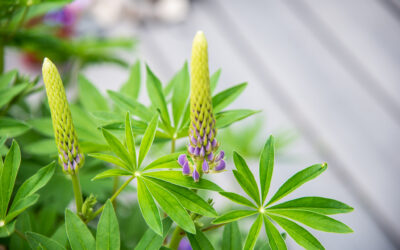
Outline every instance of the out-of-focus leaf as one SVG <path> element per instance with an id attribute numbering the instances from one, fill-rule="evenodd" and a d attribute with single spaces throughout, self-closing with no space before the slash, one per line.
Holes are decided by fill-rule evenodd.
<path id="1" fill-rule="evenodd" d="M 224 226 L 223 236 L 222 245 L 222 250 L 242 250 L 242 244 L 241 235 L 238 224 L 235 220 L 234 222 L 229 223 Z"/>
<path id="2" fill-rule="evenodd" d="M 149 121 L 152 117 L 152 112 L 146 107 L 142 104 L 131 98 L 125 95 L 114 91 L 108 90 L 107 92 L 110 97 L 116 105 L 120 108 L 125 111 L 129 111 L 132 115 L 140 118 L 144 120 L 145 121 Z"/>
<path id="3" fill-rule="evenodd" d="M 196 228 L 196 230 L 195 234 L 188 233 L 187 236 L 190 242 L 191 246 L 193 250 L 213 250 L 214 248 L 211 243 L 201 230 L 202 229 Z"/>
<path id="4" fill-rule="evenodd" d="M 279 216 L 269 215 L 272 219 L 280 225 L 298 244 L 302 246 L 306 249 L 325 249 L 317 239 L 310 233 L 305 229 L 297 224 L 291 221 L 286 219 Z"/>
<path id="5" fill-rule="evenodd" d="M 339 233 L 350 233 L 354 231 L 343 223 L 327 216 L 313 212 L 309 211 L 298 210 L 290 209 L 275 209 L 273 210 L 265 210 L 269 212 L 267 213 L 272 213 L 277 215 L 286 217 L 292 219 L 308 226 L 317 230 L 328 232 Z"/>
<path id="6" fill-rule="evenodd" d="M 1 227 L 0 228 L 0 238 L 4 238 L 9 236 L 14 232 L 15 228 L 15 226 L 16 220 L 12 221 L 14 222 L 5 225 Z"/>
<path id="7" fill-rule="evenodd" d="M 234 221 L 250 216 L 258 213 L 257 211 L 253 210 L 233 210 L 235 211 L 230 211 L 220 216 L 211 222 L 214 224 L 217 224 L 226 223 Z"/>
<path id="8" fill-rule="evenodd" d="M 110 200 L 108 200 L 105 205 L 105 207 L 102 213 L 97 227 L 96 242 L 96 250 L 107 250 L 120 249 L 120 234 L 118 222 L 113 206 Z"/>
<path id="9" fill-rule="evenodd" d="M 188 64 L 186 61 L 183 67 L 174 77 L 172 81 L 175 81 L 172 99 L 172 109 L 175 127 L 179 127 L 178 126 L 183 117 L 183 113 L 185 109 L 186 105 L 188 105 L 188 99 L 190 88 L 190 80 L 189 73 Z"/>
<path id="10" fill-rule="evenodd" d="M 0 220 L 5 218 L 8 206 L 14 186 L 16 178 L 19 168 L 21 160 L 21 155 L 19 146 L 17 142 L 13 141 L 4 161 L 4 165 L 0 170 L 0 188 L 1 186 L 0 195 Z"/>
<path id="11" fill-rule="evenodd" d="M 6 118 L 2 117 L 4 118 L 0 118 L 0 136 L 9 138 L 16 137 L 23 134 L 29 130 L 30 126 L 24 122 L 10 118 Z"/>
<path id="12" fill-rule="evenodd" d="M 245 242 L 244 249 L 253 249 L 256 243 L 258 236 L 260 232 L 263 221 L 263 217 L 262 214 L 259 214 L 256 220 L 251 227 L 248 235 Z"/>
<path id="13" fill-rule="evenodd" d="M 223 128 L 228 126 L 235 122 L 239 121 L 259 112 L 259 111 L 250 110 L 244 109 L 239 109 L 235 110 L 232 110 L 220 112 L 216 114 L 216 124 L 217 128 Z"/>
<path id="14" fill-rule="evenodd" d="M 123 84 L 120 90 L 120 93 L 122 93 L 134 99 L 135 100 L 137 100 L 139 95 L 141 84 L 141 64 L 139 60 L 138 60 L 132 66 L 131 65 L 129 78 L 126 83 Z"/>
<path id="15" fill-rule="evenodd" d="M 93 236 L 89 230 L 80 218 L 74 213 L 70 210 L 66 208 L 65 217 L 65 223 L 67 235 L 69 240 L 70 244 L 72 250 L 79 250 L 83 249 L 92 250 L 96 249 L 96 245 L 95 240 Z"/>
<path id="16" fill-rule="evenodd" d="M 29 120 L 27 123 L 37 132 L 43 135 L 50 137 L 54 137 L 54 133 L 52 123 L 52 121 L 50 117 L 45 117 L 47 118 L 40 118 Z"/>
<path id="17" fill-rule="evenodd" d="M 0 90 L 7 88 L 11 83 L 15 81 L 16 78 L 18 73 L 17 70 L 13 70 L 9 71 L 0 75 Z"/>
<path id="18" fill-rule="evenodd" d="M 57 155 L 58 153 L 57 147 L 54 139 L 41 139 L 43 140 L 35 141 L 26 145 L 23 149 L 24 152 L 34 155 Z"/>
<path id="19" fill-rule="evenodd" d="M 317 177 L 318 176 L 327 169 L 327 167 L 326 163 L 322 164 L 316 164 L 309 167 L 298 172 L 287 180 L 278 190 L 270 200 L 267 205 L 269 205 L 279 200 L 293 191 L 299 187 L 303 184 Z"/>
<path id="20" fill-rule="evenodd" d="M 305 210 L 327 215 L 333 214 L 346 213 L 353 211 L 354 209 L 346 204 L 336 200 L 327 198 L 319 197 L 303 197 L 297 199 L 291 200 L 274 206 L 267 209 L 271 210 L 276 209 L 292 209 Z"/>
<path id="21" fill-rule="evenodd" d="M 108 111 L 109 108 L 107 104 L 108 102 L 95 86 L 84 76 L 81 73 L 78 77 L 78 82 L 80 101 L 85 109 L 88 111 Z"/>
<path id="22" fill-rule="evenodd" d="M 145 183 L 141 178 L 137 178 L 137 188 L 138 200 L 140 208 L 141 211 L 144 219 L 151 229 L 156 233 L 161 236 L 163 235 L 163 231 L 161 218 L 156 204 L 152 196 Z"/>
<path id="23" fill-rule="evenodd" d="M 26 232 L 26 237 L 31 248 L 34 249 L 54 250 L 65 250 L 66 248 L 64 247 L 56 241 L 43 235 L 32 232 Z"/>
<path id="24" fill-rule="evenodd" d="M 244 159 L 236 152 L 234 152 L 234 162 L 237 169 L 238 170 L 233 170 L 234 175 L 236 179 L 246 193 L 259 205 L 261 205 L 260 200 L 260 194 L 257 185 L 256 181 L 253 175 Z"/>
<path id="25" fill-rule="evenodd" d="M 160 110 L 162 120 L 167 124 L 165 125 L 170 125 L 171 123 L 168 110 L 162 88 L 160 80 L 156 77 L 149 67 L 150 66 L 146 65 L 147 78 L 146 83 L 147 87 L 147 91 L 150 99 L 155 108 Z"/>
<path id="26" fill-rule="evenodd" d="M 224 191 L 218 185 L 214 183 L 203 178 L 200 179 L 199 182 L 194 182 L 192 178 L 188 176 L 184 176 L 181 171 L 157 171 L 153 172 L 150 172 L 142 173 L 143 176 L 154 177 L 154 178 L 163 180 L 174 184 L 180 186 L 196 189 L 202 189 L 220 192 L 220 191 Z"/>
<path id="27" fill-rule="evenodd" d="M 264 203 L 265 200 L 269 190 L 270 185 L 273 172 L 274 164 L 274 157 L 275 153 L 274 148 L 274 137 L 270 136 L 265 145 L 260 157 L 260 162 L 259 171 L 260 175 L 261 193 L 261 203 Z"/>
<path id="28" fill-rule="evenodd" d="M 247 85 L 247 83 L 242 83 L 237 85 L 220 92 L 221 93 L 216 94 L 212 99 L 213 108 L 213 112 L 217 113 L 221 111 L 225 108 L 231 103 L 243 92 Z"/>
<path id="29" fill-rule="evenodd" d="M 217 71 L 213 73 L 213 74 L 210 78 L 210 85 L 211 93 L 213 93 L 218 83 L 219 77 L 220 79 L 221 69 L 218 69 Z"/>
<path id="30" fill-rule="evenodd" d="M 130 176 L 134 173 L 121 169 L 110 169 L 96 175 L 92 180 L 94 180 L 111 177 L 118 176 Z"/>
<path id="31" fill-rule="evenodd" d="M 27 83 L 23 83 L 9 88 L 0 89 L 0 108 L 1 108 L 8 103 L 15 97 L 22 92 L 27 88 L 29 84 Z"/>
<path id="32" fill-rule="evenodd" d="M 158 114 L 156 114 L 152 119 L 147 129 L 146 130 L 142 139 L 139 151 L 138 164 L 139 168 L 140 167 L 142 162 L 147 154 L 150 148 L 153 143 L 155 135 L 157 129 L 158 119 Z"/>

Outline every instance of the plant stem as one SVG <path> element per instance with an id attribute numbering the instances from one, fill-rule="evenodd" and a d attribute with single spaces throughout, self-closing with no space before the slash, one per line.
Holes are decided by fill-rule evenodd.
<path id="1" fill-rule="evenodd" d="M 176 140 L 174 137 L 171 141 L 171 153 L 174 153 L 175 152 Z"/>
<path id="2" fill-rule="evenodd" d="M 119 176 L 115 176 L 114 178 L 113 185 L 113 192 L 112 192 L 113 194 L 117 191 L 119 182 Z M 112 203 L 113 203 L 114 209 L 116 209 L 117 202 L 116 198 Z"/>
<path id="3" fill-rule="evenodd" d="M 71 174 L 71 179 L 72 181 L 74 194 L 76 203 L 77 213 L 79 215 L 81 214 L 82 210 L 83 200 L 81 188 L 79 179 L 78 172 Z"/>
<path id="4" fill-rule="evenodd" d="M 180 242 L 184 235 L 184 232 L 182 228 L 178 226 L 177 225 L 172 235 L 171 240 L 168 247 L 174 250 L 178 249 L 179 245 Z"/>
<path id="5" fill-rule="evenodd" d="M 17 229 L 14 230 L 17 235 L 24 240 L 27 241 L 27 239 L 25 235 L 20 231 Z"/>
<path id="6" fill-rule="evenodd" d="M 128 180 L 124 182 L 121 186 L 113 195 L 110 199 L 111 202 L 113 202 L 117 197 L 123 190 L 123 189 L 137 176 L 133 175 Z M 99 208 L 96 212 L 92 213 L 94 214 L 86 220 L 85 223 L 87 223 L 93 219 L 102 212 L 105 206 L 105 203 L 103 206 Z"/>
<path id="7" fill-rule="evenodd" d="M 220 227 L 225 225 L 227 223 L 223 223 L 221 224 L 213 225 L 202 229 L 203 233 L 204 232 L 216 229 Z"/>

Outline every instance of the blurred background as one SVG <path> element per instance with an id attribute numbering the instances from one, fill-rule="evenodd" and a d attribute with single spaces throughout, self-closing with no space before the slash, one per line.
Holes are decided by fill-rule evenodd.
<path id="1" fill-rule="evenodd" d="M 2 34 L 0 43 L 4 45 L 4 72 L 17 68 L 20 72 L 35 76 L 40 74 L 40 67 L 43 56 L 49 57 L 61 66 L 71 86 L 70 91 L 74 93 L 77 72 L 81 72 L 104 92 L 109 89 L 116 90 L 128 79 L 130 65 L 138 59 L 148 64 L 165 85 L 190 56 L 192 38 L 198 29 L 205 32 L 209 45 L 210 73 L 222 69 L 218 88 L 222 89 L 241 82 L 249 82 L 248 87 L 234 104 L 233 108 L 251 108 L 263 111 L 257 118 L 245 120 L 220 133 L 223 147 L 230 153 L 234 148 L 250 159 L 252 170 L 257 171 L 258 153 L 267 137 L 271 133 L 278 137 L 279 147 L 272 187 L 276 188 L 295 172 L 317 162 L 328 162 L 329 169 L 321 177 L 308 183 L 290 196 L 319 195 L 340 200 L 354 207 L 354 213 L 336 216 L 354 230 L 354 234 L 338 235 L 312 231 L 327 249 L 400 249 L 400 159 L 399 155 L 400 141 L 400 2 L 396 0 L 354 0 L 350 1 L 316 0 L 255 0 L 251 1 L 235 0 L 76 0 L 66 6 L 64 1 L 52 1 L 40 10 L 34 6 L 21 8 L 19 18 L 14 21 L 16 29 L 22 25 L 27 31 Z M 212 177 L 230 191 L 236 188 L 230 173 Z M 300 248 L 288 237 L 289 249 Z M 47 31 L 52 33 L 54 40 L 48 38 Z M 147 96 L 142 92 L 141 97 L 145 103 Z"/>

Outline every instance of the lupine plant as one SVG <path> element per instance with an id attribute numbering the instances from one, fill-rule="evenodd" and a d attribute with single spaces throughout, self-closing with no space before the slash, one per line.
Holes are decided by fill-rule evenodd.
<path id="1" fill-rule="evenodd" d="M 243 156 L 234 151 L 226 154 L 222 149 L 225 142 L 218 137 L 218 131 L 259 111 L 251 110 L 223 110 L 243 92 L 247 84 L 243 83 L 213 95 L 221 70 L 210 76 L 208 65 L 208 46 L 204 33 L 199 31 L 194 38 L 189 71 L 187 62 L 165 87 L 146 64 L 146 84 L 150 105 L 143 104 L 139 99 L 141 76 L 141 62 L 136 62 L 131 69 L 131 75 L 120 91 L 107 91 L 112 104 L 82 74 L 77 81 L 80 97 L 78 104 L 69 104 L 58 69 L 48 58 L 44 60 L 42 69 L 48 104 L 47 114 L 29 121 L 26 130 L 36 130 L 35 138 L 50 152 L 40 153 L 41 159 L 58 161 L 59 169 L 53 163 L 41 169 L 13 191 L 21 159 L 21 154 L 17 142 L 8 140 L 13 136 L 7 135 L 0 140 L 0 147 L 11 145 L 4 161 L 0 157 L 0 236 L 4 239 L 10 238 L 10 242 L 0 240 L 0 244 L 12 245 L 16 249 L 74 249 L 202 249 L 286 249 L 286 234 L 305 249 L 324 249 L 321 243 L 305 228 L 298 223 L 319 231 L 338 233 L 351 233 L 352 229 L 328 215 L 351 212 L 353 208 L 341 202 L 329 198 L 317 197 L 302 197 L 275 204 L 307 182 L 315 178 L 327 169 L 327 163 L 313 165 L 291 176 L 272 196 L 270 188 L 274 170 L 276 145 L 274 137 L 270 136 L 261 152 L 259 161 L 258 182 Z M 44 186 L 52 179 L 57 179 L 52 188 L 62 185 L 61 190 L 66 191 L 73 190 L 75 202 L 64 205 L 55 230 L 43 231 L 40 219 L 36 220 L 39 227 L 32 227 L 29 221 L 39 218 L 25 210 L 37 203 L 36 209 L 46 211 L 46 203 L 41 204 L 37 190 L 44 188 L 40 196 L 52 191 Z M 221 188 L 219 182 L 232 174 L 247 196 Z M 227 207 L 223 213 L 216 211 L 213 198 L 220 196 L 240 205 L 240 209 Z M 135 220 L 126 222 L 121 209 L 127 203 L 137 203 L 139 208 L 131 211 L 137 215 Z M 110 179 L 113 184 L 110 196 L 101 196 L 109 182 L 100 182 Z M 241 222 L 254 217 L 249 230 L 245 230 L 247 223 Z M 25 153 L 33 157 L 39 153 L 31 148 Z M 52 197 L 54 204 L 63 197 L 61 193 Z M 125 235 L 132 228 L 138 229 L 139 234 Z M 103 183 L 95 185 L 84 181 L 88 175 L 92 183 Z M 44 212 L 44 217 L 50 221 L 50 212 Z M 136 236 L 136 244 L 128 244 Z M 20 237 L 18 244 L 12 237 Z M 233 162 L 229 159 L 227 155 L 233 155 Z M 208 179 L 211 174 L 215 182 Z"/>

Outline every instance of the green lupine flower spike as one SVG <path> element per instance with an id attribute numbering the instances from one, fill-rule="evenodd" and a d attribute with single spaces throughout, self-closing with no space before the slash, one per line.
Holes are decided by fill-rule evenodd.
<path id="1" fill-rule="evenodd" d="M 211 171 L 217 172 L 225 169 L 224 152 L 222 151 L 216 156 L 219 145 L 216 139 L 216 122 L 213 113 L 210 85 L 208 62 L 207 41 L 202 31 L 198 31 L 193 41 L 191 64 L 191 82 L 190 105 L 190 116 L 189 143 L 188 150 L 194 164 L 190 163 L 185 155 L 181 155 L 178 160 L 182 167 L 183 174 L 192 176 L 195 181 L 199 181 L 201 173 L 207 173 Z"/>
<path id="2" fill-rule="evenodd" d="M 84 163 L 84 156 L 80 149 L 74 127 L 70 110 L 61 78 L 55 65 L 47 58 L 45 58 L 43 63 L 42 70 L 43 78 L 50 108 L 55 138 L 59 154 L 59 164 L 63 167 L 63 171 L 72 174 L 76 172 Z"/>

